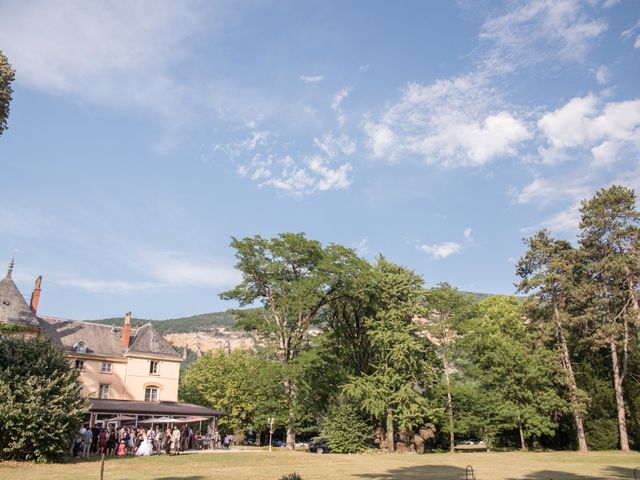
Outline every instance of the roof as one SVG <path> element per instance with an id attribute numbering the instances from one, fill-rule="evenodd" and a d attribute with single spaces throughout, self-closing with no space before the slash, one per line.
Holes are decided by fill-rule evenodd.
<path id="1" fill-rule="evenodd" d="M 159 354 L 170 356 L 179 356 L 173 348 L 155 328 L 152 324 L 146 324 L 136 330 L 132 337 L 128 351 L 130 353 Z"/>
<path id="2" fill-rule="evenodd" d="M 0 281 L 0 323 L 5 323 L 23 325 L 36 327 L 40 326 L 35 315 L 21 294 L 11 277 L 11 270 L 9 270 L 6 277 Z"/>
<path id="3" fill-rule="evenodd" d="M 87 322 L 60 319 L 46 316 L 42 316 L 38 318 L 44 331 L 65 350 L 71 352 L 76 352 L 77 345 L 82 341 L 86 346 L 86 353 L 89 354 L 113 357 L 125 357 L 130 353 L 143 353 L 149 355 L 167 357 L 178 360 L 182 358 L 173 348 L 157 331 L 151 324 L 132 330 L 128 349 L 124 347 L 121 340 L 122 327 L 118 327 Z"/>
<path id="4" fill-rule="evenodd" d="M 129 414 L 150 416 L 155 415 L 171 415 L 212 417 L 226 415 L 225 412 L 204 407 L 189 403 L 171 402 L 152 402 L 89 398 L 90 412 L 95 413 Z"/>

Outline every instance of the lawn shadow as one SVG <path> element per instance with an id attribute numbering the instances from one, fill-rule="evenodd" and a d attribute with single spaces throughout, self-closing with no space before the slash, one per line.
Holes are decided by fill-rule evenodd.
<path id="1" fill-rule="evenodd" d="M 635 468 L 627 467 L 611 466 L 606 470 L 613 475 L 612 478 L 616 478 L 634 480 L 640 480 L 640 467 Z"/>
<path id="2" fill-rule="evenodd" d="M 206 477 L 198 475 L 194 475 L 196 476 L 178 476 L 164 477 L 160 477 L 153 480 L 206 480 L 211 478 L 213 477 Z"/>
<path id="3" fill-rule="evenodd" d="M 465 480 L 465 469 L 458 467 L 446 465 L 428 465 L 426 466 L 416 466 L 395 468 L 383 473 L 368 473 L 356 474 L 357 477 L 368 479 L 385 480 Z"/>
<path id="4" fill-rule="evenodd" d="M 620 479 L 633 480 L 633 470 L 624 468 L 613 467 L 609 467 L 609 472 L 612 472 L 602 476 L 584 475 L 564 471 L 542 470 L 529 473 L 523 476 L 514 477 L 508 480 L 609 480 Z M 479 478 L 479 480 L 488 480 L 490 479 Z"/>

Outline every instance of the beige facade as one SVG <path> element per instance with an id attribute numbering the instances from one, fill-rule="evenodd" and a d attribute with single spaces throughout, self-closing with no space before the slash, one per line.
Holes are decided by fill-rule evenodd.
<path id="1" fill-rule="evenodd" d="M 158 389 L 153 401 L 177 401 L 180 367 L 180 360 L 160 358 L 151 356 L 118 358 L 98 357 L 91 355 L 67 354 L 72 366 L 76 366 L 80 373 L 78 381 L 82 387 L 82 394 L 87 397 L 142 401 L 149 400 L 150 389 Z M 108 385 L 105 397 L 105 389 L 101 390 L 100 385 Z M 156 367 L 152 369 L 152 362 L 156 362 Z M 153 369 L 158 373 L 151 373 Z M 76 364 L 82 362 L 80 366 Z"/>

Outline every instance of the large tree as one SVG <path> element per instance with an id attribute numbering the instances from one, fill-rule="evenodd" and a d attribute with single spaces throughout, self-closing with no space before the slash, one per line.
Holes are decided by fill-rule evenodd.
<path id="1" fill-rule="evenodd" d="M 466 296 L 447 283 L 441 283 L 426 293 L 426 303 L 430 314 L 422 323 L 427 337 L 435 346 L 438 356 L 442 363 L 447 399 L 446 409 L 448 418 L 448 426 L 450 441 L 449 451 L 453 452 L 455 447 L 455 437 L 454 404 L 452 378 L 453 374 L 456 370 L 454 359 L 456 342 L 459 337 L 459 327 L 467 315 L 471 302 Z"/>
<path id="2" fill-rule="evenodd" d="M 258 236 L 241 239 L 232 238 L 231 246 L 236 250 L 237 268 L 242 273 L 242 282 L 234 288 L 221 294 L 221 298 L 239 301 L 240 306 L 252 306 L 259 302 L 262 307 L 242 313 L 241 323 L 256 329 L 274 348 L 282 362 L 286 365 L 293 363 L 305 345 L 307 333 L 310 327 L 317 323 L 322 309 L 343 294 L 345 281 L 362 266 L 364 261 L 357 256 L 353 250 L 337 245 L 322 246 L 320 242 L 308 239 L 304 234 L 283 233 L 269 240 Z M 297 392 L 293 376 L 289 375 L 285 383 L 288 399 L 289 416 L 287 428 L 287 448 L 295 449 L 296 402 Z"/>
<path id="3" fill-rule="evenodd" d="M 629 450 L 624 392 L 624 383 L 629 370 L 632 325 L 639 326 L 638 296 L 640 273 L 640 214 L 636 208 L 636 199 L 634 190 L 615 185 L 609 188 L 598 191 L 594 197 L 582 203 L 579 240 L 584 270 L 583 298 L 586 305 L 586 315 L 589 321 L 593 339 L 610 350 L 612 363 L 613 383 L 617 407 L 620 447 L 624 452 Z"/>
<path id="4" fill-rule="evenodd" d="M 576 427 L 579 451 L 588 451 L 583 418 L 586 406 L 585 394 L 578 388 L 568 338 L 573 319 L 570 308 L 576 288 L 577 254 L 569 242 L 554 239 L 545 229 L 526 240 L 529 249 L 517 264 L 517 273 L 522 279 L 518 286 L 519 291 L 531 294 L 531 299 L 536 310 L 532 318 L 548 322 L 553 330 L 557 349 L 559 354 L 558 359 L 562 367 L 568 389 L 568 398 Z"/>
<path id="5" fill-rule="evenodd" d="M 283 375 L 281 363 L 249 351 L 238 350 L 228 354 L 224 351 L 210 352 L 204 355 L 191 364 L 181 376 L 180 389 L 180 396 L 182 400 L 196 403 L 225 411 L 227 415 L 220 418 L 219 428 L 224 431 L 229 431 L 240 434 L 250 430 L 259 432 L 266 430 L 269 416 L 276 418 L 278 424 L 282 425 L 286 419 L 286 411 L 284 407 L 286 400 L 283 384 Z"/>
<path id="6" fill-rule="evenodd" d="M 16 335 L 0 339 L 0 425 L 0 460 L 30 460 L 40 462 L 63 461 L 71 441 L 77 433 L 86 409 L 85 400 L 81 397 L 77 382 L 78 372 L 72 368 L 60 349 L 44 336 L 24 337 Z"/>
<path id="7" fill-rule="evenodd" d="M 12 83 L 15 77 L 15 73 L 8 61 L 7 58 L 0 49 L 0 137 L 7 128 L 7 122 L 10 111 L 10 103 L 12 99 Z"/>
<path id="8" fill-rule="evenodd" d="M 388 451 L 395 452 L 395 426 L 405 429 L 414 427 L 435 416 L 435 410 L 430 401 L 429 395 L 436 380 L 435 373 L 437 362 L 433 351 L 420 335 L 420 329 L 414 318 L 425 316 L 423 281 L 421 277 L 403 267 L 393 264 L 381 257 L 375 266 L 374 275 L 375 288 L 378 293 L 377 307 L 372 318 L 366 320 L 373 352 L 369 373 L 353 375 L 343 389 L 346 394 L 359 401 L 364 411 L 383 421 L 386 427 L 386 443 Z"/>
<path id="9" fill-rule="evenodd" d="M 521 304 L 513 298 L 495 296 L 483 301 L 477 306 L 470 332 L 466 334 L 464 341 L 469 352 L 467 373 L 479 384 L 485 403 L 491 406 L 493 423 L 496 431 L 517 430 L 521 449 L 527 449 L 527 440 L 533 436 L 552 435 L 557 427 L 557 419 L 567 406 L 558 395 L 554 381 L 558 369 L 554 362 L 554 353 L 535 342 L 525 326 Z"/>

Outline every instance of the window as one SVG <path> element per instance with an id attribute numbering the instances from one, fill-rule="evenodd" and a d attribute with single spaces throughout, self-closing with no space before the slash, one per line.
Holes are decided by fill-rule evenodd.
<path id="1" fill-rule="evenodd" d="M 101 373 L 111 373 L 112 371 L 112 364 L 108 362 L 103 362 L 102 365 L 101 369 Z"/>
<path id="2" fill-rule="evenodd" d="M 145 401 L 152 402 L 158 401 L 158 390 L 160 390 L 156 387 L 147 387 L 145 390 Z"/>
<path id="3" fill-rule="evenodd" d="M 107 399 L 109 397 L 110 385 L 108 384 L 100 384 L 99 389 L 99 398 L 103 399 Z"/>
<path id="4" fill-rule="evenodd" d="M 79 359 L 76 359 L 75 362 L 75 368 L 80 371 L 83 371 L 84 369 L 84 361 Z"/>
<path id="5" fill-rule="evenodd" d="M 158 368 L 159 362 L 157 361 L 150 361 L 150 365 L 149 372 L 150 374 L 157 375 L 158 373 Z"/>
<path id="6" fill-rule="evenodd" d="M 74 348 L 77 353 L 82 353 L 82 354 L 86 353 L 87 349 L 87 345 L 85 342 L 81 341 L 74 345 Z"/>

